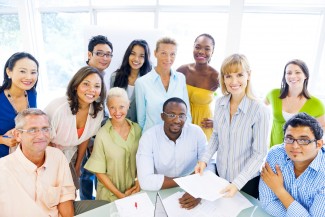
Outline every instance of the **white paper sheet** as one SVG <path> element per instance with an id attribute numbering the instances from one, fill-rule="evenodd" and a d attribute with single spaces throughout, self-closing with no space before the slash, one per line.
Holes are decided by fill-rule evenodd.
<path id="1" fill-rule="evenodd" d="M 199 174 L 195 174 L 184 177 L 174 179 L 177 184 L 185 191 L 192 195 L 193 197 L 198 198 L 207 199 L 205 200 L 213 201 L 223 196 L 223 194 L 218 193 L 230 183 L 226 180 L 219 177 L 207 169 L 203 174 L 202 176 Z"/>
<path id="2" fill-rule="evenodd" d="M 150 199 L 147 194 L 148 193 L 139 193 L 141 194 L 137 194 L 121 199 L 115 201 L 116 206 L 121 217 L 150 217 L 154 216 L 154 207 Z"/>
<path id="3" fill-rule="evenodd" d="M 233 198 L 221 198 L 212 202 L 206 200 L 202 200 L 201 203 L 191 210 L 187 210 L 180 207 L 178 199 L 185 193 L 183 192 L 178 192 L 168 197 L 163 200 L 163 204 L 168 215 L 168 217 L 198 217 L 196 216 L 205 217 L 235 217 L 243 210 L 254 205 L 244 197 L 241 193 L 237 193 Z"/>

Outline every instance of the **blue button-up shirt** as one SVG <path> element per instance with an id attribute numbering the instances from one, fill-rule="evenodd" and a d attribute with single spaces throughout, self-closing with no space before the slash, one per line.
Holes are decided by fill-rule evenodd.
<path id="1" fill-rule="evenodd" d="M 136 157 L 138 179 L 142 189 L 146 190 L 157 191 L 162 187 L 164 180 L 164 176 L 171 177 L 180 177 L 188 175 L 193 172 L 198 160 L 202 155 L 205 149 L 207 143 L 205 134 L 199 126 L 192 124 L 185 124 L 179 137 L 176 141 L 176 143 L 168 138 L 165 133 L 163 124 L 160 124 L 148 129 L 142 136 L 139 142 L 139 145 Z"/>
<path id="2" fill-rule="evenodd" d="M 172 97 L 176 97 L 180 98 L 186 102 L 187 106 L 187 123 L 191 123 L 191 118 L 190 107 L 186 85 L 185 79 L 184 75 L 178 72 L 171 70 L 169 85 L 167 92 L 164 87 L 159 74 L 153 69 L 147 74 L 137 79 L 135 85 L 135 94 L 137 109 L 137 117 L 138 123 L 143 130 L 143 132 L 155 125 L 163 122 L 161 118 L 163 103 L 168 99 Z"/>
<path id="3" fill-rule="evenodd" d="M 263 208 L 270 214 L 277 217 L 283 216 L 310 217 L 325 217 L 325 150 L 323 146 L 319 151 L 316 157 L 302 174 L 297 179 L 294 172 L 294 162 L 287 156 L 284 145 L 283 143 L 282 145 L 274 146 L 269 152 L 266 159 L 275 173 L 275 164 L 279 165 L 283 176 L 285 188 L 295 201 L 291 203 L 287 210 L 282 203 L 273 192 L 265 183 L 262 179 L 260 180 L 259 189 L 260 200 Z"/>

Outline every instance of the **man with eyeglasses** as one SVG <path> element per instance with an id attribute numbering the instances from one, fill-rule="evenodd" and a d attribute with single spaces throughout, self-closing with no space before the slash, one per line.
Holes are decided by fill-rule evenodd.
<path id="1" fill-rule="evenodd" d="M 322 128 L 318 121 L 314 118 L 305 113 L 299 113 L 287 121 L 283 128 L 284 134 L 284 143 L 273 147 L 268 153 L 265 165 L 262 169 L 261 174 L 261 178 L 259 188 L 259 196 L 263 207 L 267 212 L 273 216 L 282 216 L 325 217 L 325 151 L 322 138 L 323 134 Z"/>
<path id="2" fill-rule="evenodd" d="M 48 146 L 51 138 L 51 131 L 49 119 L 45 113 L 38 109 L 27 109 L 18 114 L 15 120 L 16 126 L 14 130 L 14 135 L 19 144 L 15 152 L 5 157 L 0 159 L 0 215 L 4 217 L 21 216 L 74 216 L 74 209 L 73 202 L 75 198 L 75 189 L 68 163 L 62 152 L 58 149 Z"/>
<path id="3" fill-rule="evenodd" d="M 185 102 L 182 99 L 174 97 L 164 102 L 161 117 L 164 123 L 154 126 L 146 131 L 145 131 L 140 140 L 136 158 L 138 178 L 142 190 L 157 191 L 161 189 L 176 187 L 177 185 L 173 179 L 175 178 L 189 175 L 193 173 L 196 164 L 204 152 L 207 143 L 205 134 L 199 126 L 189 123 L 185 124 L 187 111 L 187 107 Z M 190 209 L 194 208 L 200 201 L 187 193 L 186 192 L 180 200 L 180 204 L 183 208 Z"/>
<path id="4" fill-rule="evenodd" d="M 95 68 L 105 75 L 105 70 L 109 67 L 113 56 L 113 47 L 112 43 L 108 40 L 106 36 L 98 35 L 91 38 L 88 44 L 88 59 L 86 63 L 90 66 Z M 79 191 L 81 200 L 90 200 L 94 199 L 93 192 L 93 183 L 97 186 L 97 181 L 94 174 L 84 169 L 85 164 L 89 158 L 93 147 L 93 139 L 91 139 L 88 145 L 81 167 L 80 180 L 79 178 L 80 187 Z M 107 121 L 108 115 L 108 111 L 105 105 L 105 116 L 102 124 Z M 105 83 L 106 89 L 109 90 L 109 82 Z"/>
<path id="5" fill-rule="evenodd" d="M 111 42 L 105 36 L 101 35 L 98 35 L 91 38 L 88 45 L 88 61 L 86 62 L 88 65 L 97 69 L 101 72 L 104 72 L 109 66 L 111 62 L 113 55 L 113 47 Z"/>

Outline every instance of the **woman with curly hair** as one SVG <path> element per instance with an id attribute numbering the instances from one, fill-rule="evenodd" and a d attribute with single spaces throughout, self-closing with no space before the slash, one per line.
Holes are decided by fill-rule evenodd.
<path id="1" fill-rule="evenodd" d="M 52 143 L 53 146 L 61 149 L 70 163 L 70 167 L 76 188 L 79 189 L 79 179 L 81 163 L 86 150 L 89 139 L 96 134 L 101 125 L 104 113 L 103 112 L 103 104 L 106 95 L 106 91 L 102 75 L 98 70 L 92 67 L 85 66 L 76 73 L 71 80 L 67 88 L 67 96 L 62 97 L 55 99 L 45 108 L 45 112 L 50 116 L 53 136 Z"/>

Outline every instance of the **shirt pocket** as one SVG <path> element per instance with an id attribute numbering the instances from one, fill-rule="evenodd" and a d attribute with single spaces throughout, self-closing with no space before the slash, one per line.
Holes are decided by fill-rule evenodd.
<path id="1" fill-rule="evenodd" d="M 60 195 L 61 189 L 60 185 L 59 187 L 53 187 L 51 186 L 47 189 L 46 194 L 42 195 L 44 196 L 44 201 L 45 205 L 49 208 L 52 208 L 58 205 L 60 200 Z"/>

